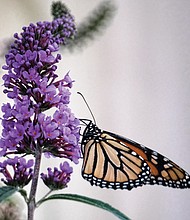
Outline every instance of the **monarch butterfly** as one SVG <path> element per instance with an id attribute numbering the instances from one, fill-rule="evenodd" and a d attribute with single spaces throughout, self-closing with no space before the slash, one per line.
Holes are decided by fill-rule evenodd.
<path id="1" fill-rule="evenodd" d="M 134 188 L 148 184 L 152 185 L 156 184 L 176 188 L 190 188 L 190 175 L 176 164 L 164 156 L 155 151 L 148 148 L 134 141 L 104 130 L 99 129 L 91 120 L 81 119 L 81 120 L 86 126 L 83 135 L 81 144 L 83 157 L 82 174 L 83 178 L 90 182 L 92 185 L 96 185 L 102 188 L 121 189 L 126 189 L 130 190 Z M 95 123 L 94 116 L 93 118 Z"/>
<path id="2" fill-rule="evenodd" d="M 152 185 L 156 184 L 176 188 L 190 188 L 190 175 L 176 164 L 167 158 L 157 152 L 131 140 L 107 131 L 101 130 L 89 120 L 81 119 L 84 123 L 88 122 L 83 134 L 82 142 L 81 142 L 83 157 L 82 174 L 83 178 L 89 181 L 93 185 L 97 185 L 97 186 L 115 189 L 126 189 L 130 190 L 136 187 L 148 184 Z"/>

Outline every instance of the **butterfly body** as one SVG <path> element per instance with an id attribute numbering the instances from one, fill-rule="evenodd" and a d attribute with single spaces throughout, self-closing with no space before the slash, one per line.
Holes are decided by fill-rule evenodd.
<path id="1" fill-rule="evenodd" d="M 83 159 L 82 174 L 83 178 L 89 181 L 93 185 L 97 185 L 97 186 L 115 189 L 126 189 L 130 190 L 134 188 L 148 184 L 152 185 L 156 184 L 176 188 L 190 188 L 190 175 L 173 162 L 159 153 L 148 148 L 136 142 L 110 132 L 99 129 L 98 127 L 89 120 L 82 120 L 87 125 L 84 131 L 81 145 L 82 147 Z"/>

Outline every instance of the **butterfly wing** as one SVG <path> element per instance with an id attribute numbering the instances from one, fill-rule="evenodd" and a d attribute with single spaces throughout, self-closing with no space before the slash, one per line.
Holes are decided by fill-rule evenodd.
<path id="1" fill-rule="evenodd" d="M 112 137 L 115 141 L 122 146 L 125 146 L 136 153 L 139 157 L 143 158 L 146 163 L 150 169 L 150 174 L 148 178 L 146 178 L 146 180 L 144 184 L 151 184 L 151 185 L 155 184 L 172 187 L 175 188 L 190 188 L 190 175 L 180 167 L 176 164 L 164 156 L 155 151 L 152 150 L 146 147 L 131 140 L 109 132 L 104 132 L 108 135 Z M 110 143 L 114 145 L 114 142 Z"/>
<path id="2" fill-rule="evenodd" d="M 136 187 L 144 185 L 149 178 L 150 174 L 150 168 L 141 156 L 124 144 L 120 143 L 113 137 L 107 133 L 102 132 L 98 135 L 94 136 L 87 135 L 88 139 L 85 139 L 85 141 L 82 141 L 83 145 L 83 157 L 82 176 L 92 184 L 90 185 L 96 185 L 102 187 L 117 189 L 127 189 L 129 190 Z"/>
<path id="3" fill-rule="evenodd" d="M 82 172 L 82 176 L 93 185 L 115 189 L 127 189 L 129 190 L 136 187 L 148 184 L 152 185 L 155 184 L 177 188 L 190 188 L 190 175 L 175 163 L 157 152 L 150 149 L 129 139 L 110 132 L 100 130 L 95 124 L 88 120 L 88 123 L 83 135 L 82 144 L 83 161 Z"/>

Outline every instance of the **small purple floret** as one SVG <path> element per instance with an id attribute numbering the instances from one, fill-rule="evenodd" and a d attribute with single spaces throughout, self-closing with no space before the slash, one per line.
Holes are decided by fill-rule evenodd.
<path id="1" fill-rule="evenodd" d="M 12 186 L 16 186 L 23 187 L 29 183 L 33 176 L 33 160 L 30 160 L 26 161 L 25 158 L 14 157 L 13 159 L 8 159 L 1 163 L 0 164 L 0 173 L 2 173 L 3 174 L 5 178 L 0 179 L 7 185 Z"/>
<path id="2" fill-rule="evenodd" d="M 56 167 L 55 166 L 53 171 L 51 168 L 46 169 L 48 170 L 48 174 L 46 174 L 42 173 L 41 176 L 42 179 L 46 186 L 47 186 L 52 190 L 56 190 L 66 188 L 68 183 L 70 180 L 71 173 L 73 172 L 72 166 L 71 168 L 67 162 L 63 162 L 65 163 L 60 164 L 60 169 L 59 169 Z"/>

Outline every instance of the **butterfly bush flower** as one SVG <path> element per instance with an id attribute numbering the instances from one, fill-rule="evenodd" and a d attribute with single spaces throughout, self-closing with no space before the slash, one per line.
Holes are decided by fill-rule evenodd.
<path id="1" fill-rule="evenodd" d="M 67 73 L 62 80 L 56 80 L 58 76 L 56 74 L 57 64 L 61 59 L 61 55 L 56 53 L 59 49 L 60 44 L 66 44 L 67 40 L 71 38 L 75 35 L 75 26 L 73 17 L 69 13 L 65 13 L 64 16 L 56 19 L 51 22 L 39 22 L 36 24 L 31 24 L 27 27 L 23 27 L 22 33 L 14 35 L 14 42 L 6 56 L 6 64 L 2 68 L 8 72 L 3 77 L 5 87 L 4 92 L 12 102 L 3 105 L 2 108 L 3 115 L 2 120 L 3 129 L 0 141 L 0 156 L 10 157 L 0 164 L 0 171 L 4 176 L 3 181 L 5 184 L 23 187 L 29 183 L 33 176 L 33 162 L 22 157 L 29 155 L 33 155 L 34 159 L 38 154 L 43 154 L 47 157 L 54 157 L 65 158 L 77 163 L 80 157 L 79 138 L 79 121 L 74 115 L 68 105 L 70 101 L 70 91 L 73 81 Z M 65 188 L 70 179 L 72 168 L 65 162 L 60 165 L 60 171 L 55 167 L 53 171 L 48 167 L 48 174 L 42 174 L 41 177 L 45 184 L 54 188 Z M 53 116 L 48 115 L 45 111 L 53 107 L 55 110 Z M 13 168 L 13 174 L 9 173 L 8 166 Z M 13 157 L 15 153 L 18 157 Z"/>
<path id="2" fill-rule="evenodd" d="M 42 179 L 45 184 L 46 185 L 52 190 L 62 189 L 68 186 L 67 185 L 67 184 L 70 180 L 70 176 L 73 171 L 72 166 L 71 168 L 67 162 L 63 162 L 65 163 L 60 164 L 60 170 L 56 167 L 55 166 L 53 172 L 51 168 L 46 169 L 48 170 L 48 174 L 43 174 L 42 172 L 41 177 Z"/>
<path id="3" fill-rule="evenodd" d="M 23 187 L 29 183 L 33 176 L 33 169 L 31 168 L 33 165 L 33 160 L 30 160 L 26 161 L 25 158 L 14 157 L 13 159 L 8 159 L 1 163 L 0 164 L 0 173 L 3 173 L 6 179 L 2 178 L 1 180 L 7 185 Z M 12 175 L 11 173 L 11 169 L 14 171 Z"/>

